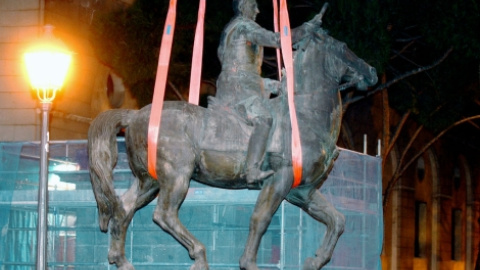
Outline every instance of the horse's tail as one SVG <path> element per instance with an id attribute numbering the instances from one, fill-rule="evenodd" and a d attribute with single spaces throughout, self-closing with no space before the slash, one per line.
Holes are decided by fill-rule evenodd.
<path id="1" fill-rule="evenodd" d="M 106 232 L 108 229 L 108 223 L 113 213 L 119 205 L 120 201 L 115 192 L 113 182 L 113 168 L 115 167 L 118 157 L 117 141 L 116 136 L 120 129 L 128 126 L 128 115 L 131 110 L 121 109 L 117 109 L 104 112 L 97 116 L 92 122 L 88 132 L 88 150 L 90 178 L 96 200 L 99 213 L 99 223 L 101 231 Z"/>

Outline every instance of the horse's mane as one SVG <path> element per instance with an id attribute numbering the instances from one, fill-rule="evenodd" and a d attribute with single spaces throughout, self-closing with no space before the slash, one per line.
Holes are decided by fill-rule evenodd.
<path id="1" fill-rule="evenodd" d="M 345 43 L 337 40 L 330 36 L 326 30 L 320 27 L 316 27 L 312 32 L 299 41 L 294 45 L 295 53 L 295 58 L 301 59 L 306 57 L 312 61 L 305 60 L 309 62 L 315 61 L 310 56 L 319 54 L 315 53 L 311 54 L 311 50 L 319 51 L 322 52 L 325 57 L 323 61 L 324 73 L 325 76 L 331 76 L 335 77 L 338 72 L 337 68 L 338 56 L 343 55 L 347 47 Z M 305 61 L 301 60 L 295 63 L 295 65 L 305 65 Z M 317 62 L 316 65 L 321 64 Z M 337 80 L 341 80 L 338 77 Z"/>
<path id="2" fill-rule="evenodd" d="M 320 27 L 316 27 L 311 34 L 305 36 L 301 40 L 294 44 L 294 49 L 299 50 L 305 50 L 311 41 L 316 42 L 318 46 L 323 46 L 325 50 L 341 50 L 341 53 L 345 48 L 345 43 L 339 41 L 335 39 L 328 34 L 328 31 Z"/>

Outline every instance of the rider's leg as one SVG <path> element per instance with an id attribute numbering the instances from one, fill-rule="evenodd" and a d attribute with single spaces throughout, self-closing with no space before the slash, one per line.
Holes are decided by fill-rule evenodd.
<path id="1" fill-rule="evenodd" d="M 246 178 L 248 184 L 253 184 L 268 177 L 274 173 L 272 170 L 264 171 L 261 170 L 261 166 L 264 158 L 270 131 L 272 124 L 273 120 L 271 118 L 263 117 L 256 117 L 253 121 L 254 125 L 254 129 L 251 136 L 249 141 L 247 157 L 246 164 Z"/>
<path id="2" fill-rule="evenodd" d="M 245 270 L 259 270 L 256 262 L 258 250 L 262 237 L 270 224 L 272 218 L 281 203 L 290 190 L 293 180 L 292 170 L 291 167 L 284 167 L 279 169 L 275 172 L 274 179 L 269 179 L 265 181 L 259 195 L 252 215 L 250 219 L 249 234 L 246 243 L 244 252 L 240 259 L 240 269 Z"/>

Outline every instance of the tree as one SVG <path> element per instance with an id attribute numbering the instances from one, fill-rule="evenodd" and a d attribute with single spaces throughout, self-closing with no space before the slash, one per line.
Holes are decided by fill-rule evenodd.
<path id="1" fill-rule="evenodd" d="M 386 66 L 385 76 L 393 79 L 385 85 L 391 85 L 388 91 L 383 90 L 385 111 L 384 120 L 385 126 L 383 135 L 384 147 L 383 160 L 389 155 L 393 145 L 397 143 L 403 128 L 410 118 L 419 125 L 418 129 L 408 141 L 403 143 L 404 148 L 396 171 L 388 183 L 384 199 L 384 203 L 388 202 L 388 196 L 391 188 L 406 169 L 429 147 L 425 147 L 418 153 L 411 153 L 411 147 L 420 132 L 424 130 L 433 134 L 432 141 L 427 144 L 429 146 L 452 128 L 462 124 L 470 124 L 480 112 L 477 103 L 473 102 L 480 97 L 479 79 L 478 75 L 480 56 L 473 51 L 480 51 L 480 36 L 472 33 L 475 29 L 480 30 L 480 12 L 478 4 L 474 1 L 451 2 L 447 1 L 425 1 L 420 3 L 416 1 L 391 1 L 390 6 L 395 8 L 391 14 L 397 14 L 391 17 L 389 28 L 392 33 L 392 54 Z M 390 126 L 388 113 L 392 107 L 403 116 L 394 133 L 394 137 L 390 136 Z M 378 86 L 376 90 L 387 89 L 383 86 Z M 416 75 L 410 77 L 405 75 Z"/>
<path id="2" fill-rule="evenodd" d="M 399 159 L 391 176 L 384 175 L 385 190 L 383 201 L 384 209 L 389 201 L 389 195 L 397 182 L 416 160 L 436 142 L 441 139 L 454 143 L 468 153 L 473 145 L 478 153 L 480 146 L 478 142 L 480 111 L 480 89 L 479 85 L 480 69 L 480 14 L 478 1 L 390 1 L 378 1 L 382 7 L 382 13 L 387 14 L 387 23 L 382 26 L 388 29 L 390 42 L 388 58 L 380 75 L 383 83 L 364 95 L 352 92 L 344 94 L 345 109 L 351 104 L 379 93 L 383 102 L 383 134 L 382 171 L 385 172 L 385 163 L 395 145 L 399 151 Z M 421 133 L 428 133 L 431 139 L 417 150 L 412 147 L 419 138 Z M 393 110 L 400 115 L 399 121 L 392 124 L 390 114 Z M 417 129 L 409 136 L 406 131 L 414 123 Z M 477 254 L 476 269 L 480 269 L 480 254 Z"/>

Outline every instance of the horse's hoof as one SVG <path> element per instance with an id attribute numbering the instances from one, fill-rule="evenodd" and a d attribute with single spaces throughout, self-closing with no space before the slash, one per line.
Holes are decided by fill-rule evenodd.
<path id="1" fill-rule="evenodd" d="M 253 266 L 245 268 L 239 268 L 242 270 L 260 270 L 260 267 L 259 269 L 256 265 L 254 266 Z"/>
<path id="2" fill-rule="evenodd" d="M 132 264 L 128 263 L 123 264 L 122 266 L 118 267 L 117 266 L 117 270 L 135 270 L 135 269 Z"/>
<path id="3" fill-rule="evenodd" d="M 108 260 L 110 264 L 116 264 L 120 262 L 122 260 L 119 260 L 120 255 L 116 252 L 114 252 L 110 250 L 108 254 Z"/>
<path id="4" fill-rule="evenodd" d="M 111 219 L 111 215 L 109 214 L 103 214 L 99 213 L 99 225 L 101 232 L 105 233 L 108 232 L 108 227 L 110 219 Z"/>
<path id="5" fill-rule="evenodd" d="M 308 257 L 305 261 L 305 262 L 303 266 L 302 270 L 318 270 L 318 268 L 316 268 L 315 261 L 315 259 L 310 257 Z"/>
<path id="6" fill-rule="evenodd" d="M 134 270 L 134 268 L 124 256 L 119 252 L 117 252 L 110 250 L 108 254 L 108 260 L 110 264 L 114 264 L 116 265 L 118 270 Z"/>
<path id="7" fill-rule="evenodd" d="M 240 263 L 240 269 L 243 270 L 260 270 L 257 266 L 255 262 L 243 260 L 241 260 Z"/>
<path id="8" fill-rule="evenodd" d="M 209 269 L 208 265 L 201 263 L 197 263 L 193 264 L 190 268 L 190 270 L 209 270 Z"/>

